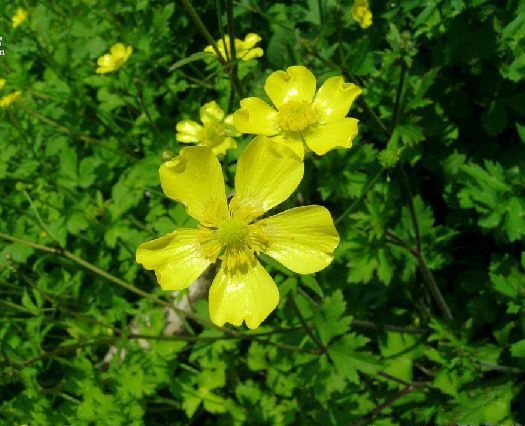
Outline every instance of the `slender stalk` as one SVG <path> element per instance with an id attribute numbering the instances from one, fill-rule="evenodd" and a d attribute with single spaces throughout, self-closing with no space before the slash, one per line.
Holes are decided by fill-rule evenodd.
<path id="1" fill-rule="evenodd" d="M 226 65 L 227 61 L 219 50 L 217 45 L 215 41 L 200 18 L 198 14 L 192 4 L 190 0 L 180 0 L 185 8 L 193 21 L 203 36 L 206 40 L 212 47 L 222 65 Z"/>
<path id="2" fill-rule="evenodd" d="M 232 0 L 226 0 L 227 31 L 229 36 L 230 52 L 230 64 L 228 68 L 228 73 L 230 77 L 232 91 L 236 93 L 240 100 L 243 98 L 242 86 L 240 84 L 237 72 L 237 61 L 235 41 L 234 21 L 233 12 L 233 5 Z"/>
<path id="3" fill-rule="evenodd" d="M 293 295 L 290 299 L 291 299 L 293 307 L 305 332 L 316 345 L 322 353 L 326 353 L 327 349 L 326 347 L 316 335 L 307 323 Z"/>
<path id="4" fill-rule="evenodd" d="M 407 201 L 409 212 L 411 219 L 415 235 L 416 241 L 416 245 L 417 251 L 421 253 L 421 236 L 420 229 L 414 204 L 413 199 L 413 195 L 411 187 L 408 178 L 403 166 L 402 164 L 400 167 L 400 172 L 402 176 L 403 183 L 405 187 L 407 194 Z"/>
<path id="5" fill-rule="evenodd" d="M 359 196 L 334 222 L 335 225 L 337 225 L 348 215 L 353 211 L 362 200 L 370 189 L 375 183 L 377 180 L 383 173 L 385 169 L 381 168 L 363 190 Z"/>
<path id="6" fill-rule="evenodd" d="M 407 66 L 405 61 L 401 58 L 401 72 L 396 93 L 396 95 L 392 120 L 391 133 L 393 133 L 398 123 L 400 111 L 401 102 L 402 94 L 403 96 L 405 78 L 407 70 Z"/>
<path id="7" fill-rule="evenodd" d="M 406 242 L 391 232 L 387 231 L 385 235 L 387 238 L 387 242 L 397 245 L 403 248 L 413 255 L 416 259 L 424 281 L 426 283 L 429 290 L 436 303 L 442 311 L 444 317 L 447 321 L 451 321 L 454 319 L 450 309 L 447 304 L 432 273 L 428 267 L 423 255 L 419 250 L 413 248 Z"/>
<path id="8" fill-rule="evenodd" d="M 366 415 L 362 417 L 355 422 L 353 422 L 350 424 L 359 426 L 361 425 L 372 424 L 371 420 L 384 410 L 394 404 L 398 400 L 403 397 L 416 390 L 424 389 L 428 385 L 424 382 L 415 382 L 406 386 L 401 390 L 394 394 L 383 403 L 378 405 Z"/>

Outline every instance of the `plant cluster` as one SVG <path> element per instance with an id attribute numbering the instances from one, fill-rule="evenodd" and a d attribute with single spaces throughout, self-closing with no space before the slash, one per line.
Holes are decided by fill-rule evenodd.
<path id="1" fill-rule="evenodd" d="M 474 424 L 516 424 L 524 420 L 525 372 L 525 178 L 525 3 L 518 1 L 312 1 L 278 2 L 263 0 L 110 2 L 106 0 L 39 1 L 15 1 L 0 12 L 0 34 L 5 55 L 0 58 L 0 421 L 10 425 L 321 424 L 339 425 Z"/>

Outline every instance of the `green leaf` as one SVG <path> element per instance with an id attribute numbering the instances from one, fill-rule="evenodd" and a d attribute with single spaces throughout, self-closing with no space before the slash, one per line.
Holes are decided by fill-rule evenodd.
<path id="1" fill-rule="evenodd" d="M 513 344 L 510 348 L 511 356 L 517 358 L 525 358 L 525 339 L 523 339 Z"/>
<path id="2" fill-rule="evenodd" d="M 346 309 L 346 303 L 340 290 L 336 290 L 332 295 L 324 298 L 321 308 L 314 312 L 314 324 L 318 335 L 323 343 L 326 344 L 332 340 L 335 337 L 345 333 L 349 330 L 352 317 L 343 315 Z"/>
<path id="3" fill-rule="evenodd" d="M 376 361 L 374 356 L 370 353 L 357 351 L 356 349 L 360 348 L 366 344 L 369 339 L 352 333 L 344 336 L 328 348 L 328 355 L 341 375 L 342 375 L 352 382 L 358 384 L 359 380 L 358 372 L 369 374 L 375 374 L 380 368 L 380 364 Z"/>

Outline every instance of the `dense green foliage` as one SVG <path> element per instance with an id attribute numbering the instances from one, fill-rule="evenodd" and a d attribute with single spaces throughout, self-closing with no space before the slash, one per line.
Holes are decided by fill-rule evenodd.
<path id="1" fill-rule="evenodd" d="M 12 2 L 0 11 L 0 34 L 5 55 L 0 57 L 0 76 L 7 82 L 0 95 L 21 89 L 22 97 L 0 113 L 0 423 L 8 425 L 323 424 L 510 424 L 525 420 L 525 190 L 525 3 L 518 0 L 435 0 L 371 1 L 374 24 L 364 31 L 350 17 L 350 1 L 314 0 L 283 2 L 244 0 L 194 2 L 197 13 L 214 40 L 228 31 L 228 14 L 236 35 L 261 34 L 265 56 L 234 68 L 222 67 L 216 59 L 197 54 L 208 44 L 182 3 L 167 0 L 123 2 L 105 0 L 39 1 Z M 305 158 L 306 176 L 287 206 L 317 203 L 330 209 L 342 239 L 332 265 L 313 276 L 296 276 L 271 260 L 262 259 L 280 287 L 281 304 L 258 330 L 214 327 L 209 321 L 206 297 L 197 301 L 181 333 L 165 336 L 166 310 L 173 298 L 159 289 L 153 274 L 134 263 L 136 246 L 191 222 L 182 206 L 170 201 L 159 189 L 158 166 L 182 148 L 175 140 L 174 124 L 184 118 L 196 119 L 200 105 L 214 99 L 230 112 L 238 108 L 239 98 L 230 81 L 236 71 L 243 96 L 264 96 L 262 86 L 269 73 L 298 63 L 309 67 L 321 81 L 338 74 L 365 90 L 350 113 L 360 119 L 360 133 L 352 148 Z M 134 52 L 121 71 L 95 75 L 96 59 L 117 42 L 132 45 Z M 246 135 L 222 163 L 232 179 L 236 159 L 250 138 Z M 15 29 L 10 24 L 17 5 L 29 9 L 29 19 Z"/>

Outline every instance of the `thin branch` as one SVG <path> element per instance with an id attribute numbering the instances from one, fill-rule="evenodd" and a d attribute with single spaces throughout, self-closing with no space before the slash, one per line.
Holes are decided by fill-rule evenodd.
<path id="1" fill-rule="evenodd" d="M 436 303 L 442 311 L 443 315 L 447 321 L 452 321 L 454 318 L 441 292 L 437 283 L 424 258 L 422 253 L 412 247 L 406 242 L 396 235 L 389 231 L 386 231 L 385 235 L 387 238 L 387 242 L 394 244 L 401 247 L 406 250 L 415 257 L 423 277 L 423 281 L 427 284 L 428 288 Z"/>

